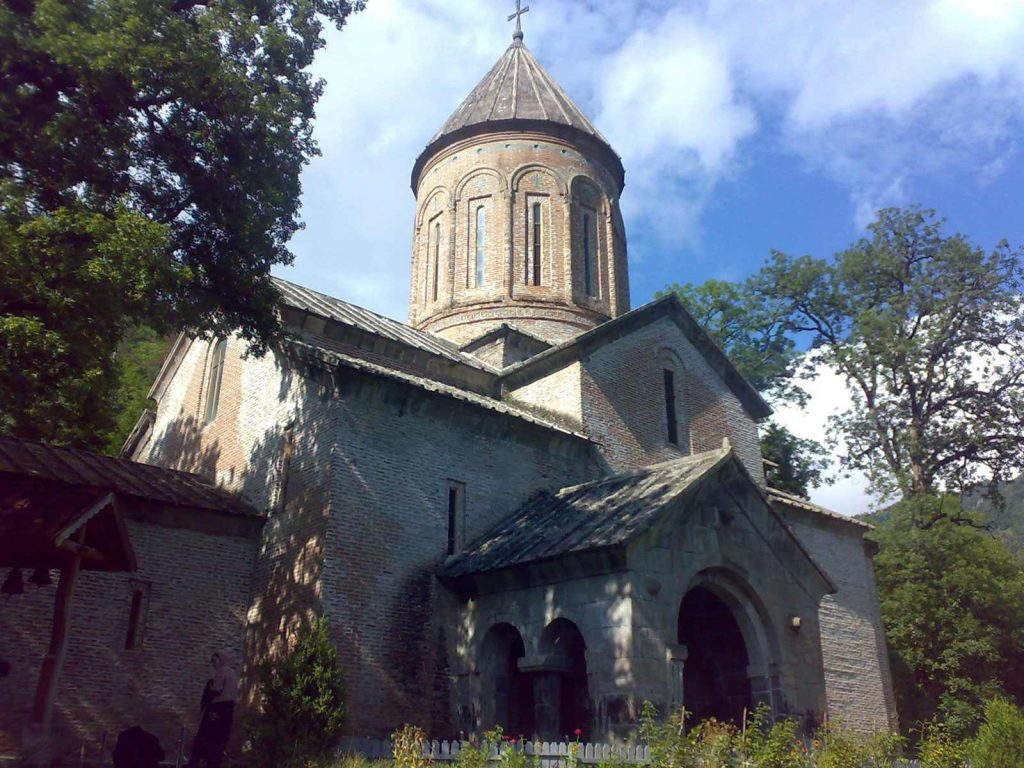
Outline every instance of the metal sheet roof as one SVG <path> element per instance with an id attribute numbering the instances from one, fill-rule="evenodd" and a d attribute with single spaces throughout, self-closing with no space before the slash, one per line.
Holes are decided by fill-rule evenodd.
<path id="1" fill-rule="evenodd" d="M 625 543 L 656 520 L 666 506 L 697 486 L 700 480 L 727 461 L 732 454 L 731 448 L 722 448 L 651 466 L 644 469 L 562 489 L 553 494 L 545 493 L 528 502 L 517 512 L 486 534 L 465 552 L 445 563 L 440 572 L 443 577 L 453 578 L 497 570 L 541 560 Z"/>
<path id="2" fill-rule="evenodd" d="M 284 302 L 288 305 L 355 328 L 443 357 L 448 360 L 491 372 L 492 369 L 470 355 L 462 352 L 456 344 L 436 335 L 416 329 L 408 325 L 339 299 L 275 277 L 273 281 Z"/>
<path id="3" fill-rule="evenodd" d="M 570 126 L 599 139 L 607 145 L 607 142 L 580 109 L 520 41 L 514 41 L 494 66 L 448 119 L 431 141 L 469 126 L 505 120 L 537 120 Z"/>
<path id="4" fill-rule="evenodd" d="M 223 511 L 250 516 L 259 514 L 237 496 L 218 487 L 197 475 L 71 448 L 58 447 L 8 436 L 0 436 L 0 485 L 4 484 L 3 475 L 54 481 L 73 486 L 93 488 L 171 505 Z"/>

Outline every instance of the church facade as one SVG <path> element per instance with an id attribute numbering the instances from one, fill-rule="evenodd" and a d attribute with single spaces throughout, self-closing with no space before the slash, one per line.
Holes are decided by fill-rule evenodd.
<path id="1" fill-rule="evenodd" d="M 125 450 L 136 461 L 196 473 L 242 495 L 264 519 L 257 541 L 221 553 L 205 548 L 201 566 L 244 609 L 227 644 L 250 664 L 278 651 L 311 612 L 326 615 L 344 668 L 350 734 L 380 736 L 409 721 L 441 738 L 503 724 L 507 733 L 556 739 L 579 730 L 592 741 L 632 735 L 642 701 L 728 720 L 760 704 L 810 725 L 837 718 L 863 731 L 895 728 L 896 716 L 865 525 L 767 487 L 758 444 L 758 424 L 771 410 L 673 296 L 630 308 L 626 235 L 619 206 L 625 175 L 617 154 L 522 43 L 521 33 L 415 161 L 411 180 L 416 201 L 408 325 L 278 279 L 288 337 L 262 358 L 247 357 L 241 340 L 178 339 L 152 389 L 157 411 L 141 421 Z M 152 575 L 149 609 L 185 600 L 171 573 Z M 194 702 L 166 695 L 166 712 L 188 711 Z M 190 570 L 188 550 L 177 555 L 180 570 Z M 183 647 L 179 669 L 195 666 Z"/>

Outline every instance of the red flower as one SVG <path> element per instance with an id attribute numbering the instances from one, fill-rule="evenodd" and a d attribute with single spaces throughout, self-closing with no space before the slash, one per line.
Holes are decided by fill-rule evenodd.
<path id="1" fill-rule="evenodd" d="M 578 729 L 575 729 L 574 734 L 578 737 L 580 737 L 582 735 L 582 731 L 580 728 L 576 728 Z"/>

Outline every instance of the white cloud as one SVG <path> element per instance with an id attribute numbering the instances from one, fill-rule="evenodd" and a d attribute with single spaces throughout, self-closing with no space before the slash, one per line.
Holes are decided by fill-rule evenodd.
<path id="1" fill-rule="evenodd" d="M 840 469 L 838 458 L 845 450 L 845 443 L 832 441 L 827 432 L 827 424 L 830 416 L 843 412 L 851 407 L 852 400 L 843 377 L 827 365 L 820 363 L 814 366 L 816 377 L 802 384 L 810 397 L 806 407 L 802 409 L 798 406 L 776 404 L 774 419 L 799 438 L 817 440 L 826 448 L 832 459 L 831 464 L 826 473 L 836 479 L 831 485 L 825 485 L 810 491 L 811 501 L 845 515 L 856 516 L 877 508 L 878 503 L 868 491 L 869 482 L 862 472 L 846 472 Z"/>

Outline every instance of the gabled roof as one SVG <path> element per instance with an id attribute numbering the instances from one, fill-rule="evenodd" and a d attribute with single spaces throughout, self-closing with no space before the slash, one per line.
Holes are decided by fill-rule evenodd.
<path id="1" fill-rule="evenodd" d="M 778 489 L 769 487 L 767 492 L 770 501 L 811 512 L 854 526 L 867 530 L 873 530 L 874 526 L 862 520 L 844 515 L 811 502 L 806 499 L 793 495 Z"/>
<path id="2" fill-rule="evenodd" d="M 557 83 L 545 70 L 521 41 L 515 40 L 499 60 L 451 115 L 431 141 L 472 125 L 503 120 L 524 119 L 545 121 L 570 126 L 606 142 L 594 126 Z"/>
<path id="3" fill-rule="evenodd" d="M 221 511 L 248 516 L 262 516 L 237 496 L 214 485 L 197 475 L 71 448 L 59 447 L 8 436 L 0 436 L 0 488 L 15 478 L 45 480 L 70 486 L 106 491 L 169 505 Z"/>
<path id="4" fill-rule="evenodd" d="M 770 416 L 772 409 L 760 394 L 745 378 L 685 308 L 676 295 L 670 294 L 615 318 L 502 371 L 498 376 L 505 386 L 517 386 L 540 377 L 602 346 L 627 336 L 661 318 L 668 317 L 675 323 L 709 364 L 722 378 L 752 417 L 758 419 Z"/>
<path id="5" fill-rule="evenodd" d="M 592 439 L 582 434 L 568 429 L 509 403 L 432 379 L 387 367 L 304 341 L 290 340 L 285 347 L 299 359 L 329 367 L 342 366 L 401 383 L 507 416 L 590 443 Z"/>
<path id="6" fill-rule="evenodd" d="M 490 372 L 491 368 L 472 356 L 462 352 L 456 344 L 434 334 L 416 329 L 408 325 L 342 300 L 275 277 L 273 282 L 285 304 L 347 326 L 356 328 L 444 358 L 452 362 L 459 363 Z"/>
<path id="7" fill-rule="evenodd" d="M 561 489 L 556 494 L 543 493 L 527 503 L 517 512 L 494 528 L 463 553 L 445 563 L 438 574 L 453 579 L 626 543 L 657 520 L 669 504 L 696 490 L 703 480 L 728 461 L 733 454 L 729 447 L 686 457 L 588 483 Z"/>

